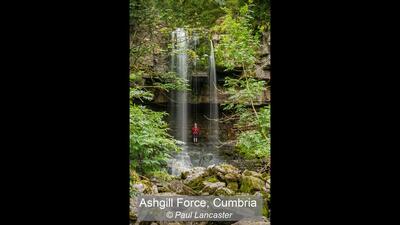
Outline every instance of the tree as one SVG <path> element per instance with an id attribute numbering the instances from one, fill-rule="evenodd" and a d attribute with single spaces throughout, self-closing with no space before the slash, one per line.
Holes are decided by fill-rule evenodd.
<path id="1" fill-rule="evenodd" d="M 221 36 L 220 40 L 216 46 L 216 53 L 217 63 L 229 70 L 240 68 L 243 71 L 239 78 L 225 78 L 225 86 L 228 97 L 223 109 L 231 112 L 235 115 L 230 117 L 238 119 L 235 127 L 239 133 L 236 147 L 241 154 L 247 158 L 268 158 L 270 150 L 269 125 L 269 107 L 265 107 L 257 110 L 254 103 L 259 99 L 267 87 L 266 82 L 255 77 L 255 64 L 257 56 L 257 51 L 260 46 L 259 41 L 259 33 L 254 31 L 254 26 L 250 23 L 253 19 L 249 5 L 245 4 L 236 12 L 230 9 L 226 9 L 226 15 L 223 19 L 222 23 L 214 27 L 212 30 Z"/>
<path id="2" fill-rule="evenodd" d="M 174 139 L 167 133 L 168 128 L 167 124 L 162 118 L 167 114 L 163 112 L 156 112 L 148 109 L 143 106 L 133 104 L 130 108 L 130 159 L 131 168 L 142 174 L 145 174 L 165 168 L 167 160 L 172 152 L 180 150 L 179 149 Z"/>

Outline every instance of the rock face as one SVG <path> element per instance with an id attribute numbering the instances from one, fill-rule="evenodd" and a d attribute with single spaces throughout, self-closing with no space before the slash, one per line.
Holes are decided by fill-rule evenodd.
<path id="1" fill-rule="evenodd" d="M 263 32 L 262 35 L 262 42 L 259 51 L 259 56 L 261 57 L 256 64 L 256 68 L 255 73 L 257 78 L 260 79 L 265 80 L 269 80 L 271 79 L 271 75 L 270 71 L 271 67 L 271 63 L 270 44 L 270 32 Z M 269 101 L 270 99 L 270 90 L 267 90 L 264 94 L 262 99 L 260 99 L 261 103 L 263 101 Z"/>

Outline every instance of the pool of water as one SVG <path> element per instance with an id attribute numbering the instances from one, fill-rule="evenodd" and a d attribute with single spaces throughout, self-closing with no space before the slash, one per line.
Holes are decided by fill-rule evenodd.
<path id="1" fill-rule="evenodd" d="M 206 167 L 210 165 L 214 165 L 229 161 L 230 157 L 223 153 L 215 144 L 207 143 L 199 143 L 195 144 L 191 143 L 186 143 L 182 145 L 182 151 L 174 155 L 172 159 L 168 162 L 168 172 L 171 174 L 176 176 L 181 174 L 181 172 L 185 171 L 193 167 L 199 167 L 197 166 Z"/>

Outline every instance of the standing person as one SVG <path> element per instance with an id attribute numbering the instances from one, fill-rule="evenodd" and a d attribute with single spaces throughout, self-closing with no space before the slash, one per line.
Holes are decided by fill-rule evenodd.
<path id="1" fill-rule="evenodd" d="M 193 141 L 194 143 L 198 143 L 198 138 L 200 131 L 200 130 L 197 125 L 197 123 L 194 123 L 194 126 L 192 128 Z"/>

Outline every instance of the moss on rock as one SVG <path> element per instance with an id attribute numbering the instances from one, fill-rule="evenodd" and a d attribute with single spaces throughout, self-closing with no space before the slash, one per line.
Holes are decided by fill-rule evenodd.
<path id="1" fill-rule="evenodd" d="M 203 193 L 206 192 L 210 194 L 212 194 L 218 189 L 226 186 L 225 183 L 221 182 L 217 182 L 213 183 L 205 181 L 203 183 L 204 187 L 201 192 Z"/>
<path id="2" fill-rule="evenodd" d="M 246 193 L 252 193 L 256 191 L 260 191 L 264 189 L 264 181 L 259 178 L 251 176 L 244 176 L 246 175 L 242 176 L 240 183 L 240 191 Z"/>
<path id="3" fill-rule="evenodd" d="M 236 192 L 238 191 L 239 187 L 239 186 L 237 182 L 228 182 L 227 187 L 228 188 L 233 191 Z"/>
<path id="4" fill-rule="evenodd" d="M 217 172 L 219 172 L 223 174 L 234 173 L 239 173 L 239 169 L 235 167 L 232 165 L 224 163 L 214 167 L 214 171 Z"/>
<path id="5" fill-rule="evenodd" d="M 140 177 L 139 176 L 136 172 L 136 171 L 131 169 L 130 172 L 130 181 L 134 183 L 138 183 L 136 182 L 140 181 Z"/>
<path id="6" fill-rule="evenodd" d="M 251 171 L 246 169 L 242 174 L 242 175 L 249 176 L 257 177 L 258 178 L 263 179 L 262 174 L 258 173 L 254 171 Z"/>
<path id="7" fill-rule="evenodd" d="M 208 177 L 207 176 L 206 181 L 213 183 L 219 182 L 219 179 L 215 176 L 210 176 L 212 177 Z"/>
<path id="8" fill-rule="evenodd" d="M 229 173 L 224 176 L 224 180 L 228 182 L 235 182 L 239 180 L 241 176 L 241 175 L 237 173 Z"/>
<path id="9" fill-rule="evenodd" d="M 234 191 L 231 190 L 231 189 L 224 187 L 220 187 L 222 188 L 218 188 L 214 193 L 214 195 L 221 196 L 230 196 L 234 195 Z"/>
<path id="10" fill-rule="evenodd" d="M 183 177 L 186 177 L 184 181 L 182 182 L 186 185 L 196 190 L 200 190 L 204 187 L 203 182 L 209 174 L 205 167 L 196 167 L 182 174 Z"/>

